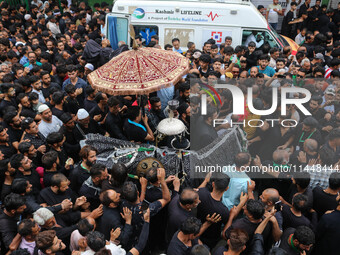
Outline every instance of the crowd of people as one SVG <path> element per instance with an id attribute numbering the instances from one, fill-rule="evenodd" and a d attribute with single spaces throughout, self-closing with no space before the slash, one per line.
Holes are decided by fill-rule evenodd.
<path id="1" fill-rule="evenodd" d="M 25 255 L 62 254 L 130 254 L 206 255 L 263 254 L 339 254 L 340 224 L 340 56 L 339 26 L 340 4 L 338 10 L 325 10 L 318 0 L 312 9 L 306 0 L 295 21 L 296 2 L 292 1 L 284 22 L 287 35 L 295 38 L 300 46 L 294 56 L 291 47 L 272 48 L 266 43 L 260 45 L 251 34 L 244 45 L 233 45 L 233 38 L 229 36 L 219 46 L 212 38 L 206 41 L 202 49 L 197 49 L 194 42 L 189 42 L 186 50 L 182 49 L 180 39 L 174 38 L 163 49 L 179 52 L 190 60 L 190 72 L 177 84 L 143 97 L 134 95 L 110 96 L 90 86 L 87 75 L 128 48 L 125 42 L 118 42 L 119 49 L 111 49 L 109 40 L 105 39 L 105 15 L 112 9 L 105 3 L 94 5 L 94 10 L 82 1 L 77 7 L 62 0 L 60 8 L 55 1 L 33 0 L 27 12 L 25 5 L 13 7 L 1 1 L 0 38 L 0 183 L 1 193 L 0 228 L 1 254 Z M 247 136 L 248 151 L 236 153 L 233 162 L 219 173 L 208 173 L 201 181 L 181 182 L 178 176 L 168 174 L 167 169 L 152 167 L 136 179 L 130 177 L 125 164 L 114 164 L 110 169 L 97 161 L 97 149 L 86 144 L 86 135 L 92 133 L 127 141 L 154 144 L 156 129 L 161 120 L 169 116 L 168 102 L 174 99 L 178 101 L 178 108 L 172 112 L 190 131 L 191 149 L 201 149 L 225 133 L 231 126 L 232 121 L 245 124 L 240 126 Z M 280 107 L 268 117 L 252 114 L 244 101 L 245 115 L 233 115 L 233 97 L 229 90 L 219 91 L 222 103 L 214 106 L 218 98 L 210 98 L 206 115 L 200 116 L 200 104 L 203 84 L 213 85 L 217 83 L 235 85 L 247 95 L 247 88 L 252 87 L 253 106 L 259 110 L 271 109 L 273 88 L 296 87 L 307 89 L 312 95 L 311 100 L 303 105 L 312 115 L 305 115 L 296 105 L 289 105 L 285 115 L 281 114 Z M 284 14 L 275 0 L 268 11 L 268 20 L 275 29 L 277 24 L 275 16 Z M 153 35 L 148 46 L 140 35 L 135 38 L 138 46 L 160 48 L 158 35 Z M 101 52 L 94 56 L 88 53 L 89 44 Z M 229 120 L 216 127 L 212 124 L 216 118 Z M 262 171 L 255 173 L 243 171 L 251 166 Z M 304 98 L 302 93 L 291 93 L 290 98 Z M 289 171 L 274 171 L 275 167 Z M 161 146 L 171 146 L 166 142 Z"/>

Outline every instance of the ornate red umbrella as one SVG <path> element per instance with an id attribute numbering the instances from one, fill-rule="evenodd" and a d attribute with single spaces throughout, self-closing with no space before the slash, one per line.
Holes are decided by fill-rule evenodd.
<path id="1" fill-rule="evenodd" d="M 176 52 L 163 50 L 155 48 L 139 48 L 124 52 L 113 58 L 106 64 L 89 74 L 88 79 L 91 85 L 101 91 L 113 95 L 126 95 L 135 94 L 139 95 L 146 94 L 156 91 L 162 88 L 170 86 L 178 82 L 189 70 L 189 60 L 182 55 Z"/>

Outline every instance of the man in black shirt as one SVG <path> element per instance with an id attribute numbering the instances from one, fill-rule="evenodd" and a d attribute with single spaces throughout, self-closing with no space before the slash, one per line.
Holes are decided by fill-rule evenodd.
<path id="1" fill-rule="evenodd" d="M 65 138 L 64 146 L 65 150 L 70 157 L 74 159 L 75 163 L 79 161 L 79 153 L 81 148 L 80 147 L 79 143 L 80 141 L 75 128 L 75 122 L 72 117 L 70 113 L 65 113 L 61 116 L 60 120 L 63 122 L 63 126 L 60 128 L 59 132 L 63 134 Z"/>
<path id="2" fill-rule="evenodd" d="M 6 108 L 10 106 L 12 106 L 16 109 L 18 108 L 16 103 L 15 100 L 15 90 L 12 84 L 7 84 L 7 83 L 1 85 L 1 91 L 4 95 L 5 96 L 1 102 L 0 103 L 0 117 L 4 117 L 3 116 L 6 111 Z"/>
<path id="3" fill-rule="evenodd" d="M 206 187 L 201 187 L 198 192 L 201 202 L 197 208 L 197 217 L 204 223 L 208 215 L 212 215 L 215 213 L 221 215 L 221 221 L 209 227 L 200 238 L 207 245 L 211 248 L 215 247 L 220 238 L 221 227 L 227 223 L 229 216 L 229 211 L 227 207 L 222 203 L 222 198 L 223 194 L 228 188 L 229 183 L 230 179 L 228 175 L 222 174 L 214 174 L 212 184 L 213 189 L 211 193 Z"/>
<path id="4" fill-rule="evenodd" d="M 100 200 L 103 205 L 103 215 L 99 219 L 97 227 L 98 231 L 99 231 L 105 235 L 105 239 L 108 240 L 110 239 L 110 234 L 112 229 L 121 228 L 121 233 L 118 239 L 123 247 L 127 244 L 128 240 L 132 233 L 132 224 L 131 226 L 132 215 L 131 211 L 126 208 L 124 210 L 123 208 L 125 224 L 124 223 L 120 213 L 119 207 L 120 203 L 120 194 L 112 190 L 105 190 L 100 196 Z"/>
<path id="5" fill-rule="evenodd" d="M 223 236 L 226 240 L 228 240 L 232 229 L 241 229 L 247 232 L 249 239 L 246 245 L 246 253 L 249 252 L 250 245 L 255 231 L 262 221 L 265 211 L 264 204 L 260 201 L 255 200 L 253 199 L 249 199 L 246 204 L 243 208 L 244 209 L 244 213 L 246 217 L 235 220 L 231 225 L 231 226 L 224 231 Z M 267 224 L 263 232 L 264 240 L 267 240 L 271 232 L 271 224 Z"/>
<path id="6" fill-rule="evenodd" d="M 166 239 L 169 243 L 174 234 L 180 227 L 183 222 L 188 218 L 194 216 L 194 212 L 192 210 L 196 208 L 200 202 L 198 193 L 194 190 L 190 188 L 185 188 L 180 195 L 176 191 L 168 207 L 168 219 L 167 224 Z"/>
<path id="7" fill-rule="evenodd" d="M 183 103 L 188 103 L 189 101 L 190 89 L 190 85 L 187 83 L 181 83 L 179 86 L 179 96 L 174 99 L 179 101 L 179 105 L 181 105 Z"/>
<path id="8" fill-rule="evenodd" d="M 78 193 L 84 181 L 86 181 L 90 176 L 90 171 L 91 167 L 95 164 L 97 158 L 96 157 L 97 150 L 92 146 L 86 145 L 81 150 L 79 154 L 82 160 L 80 164 L 72 170 L 72 171 L 69 177 L 71 182 L 71 188 L 74 192 Z"/>
<path id="9" fill-rule="evenodd" d="M 339 172 L 335 172 L 330 175 L 329 180 L 329 187 L 328 187 L 324 190 L 320 187 L 318 186 L 313 189 L 313 208 L 317 213 L 319 221 L 321 217 L 328 211 L 336 209 L 337 205 L 338 205 L 337 201 L 337 197 L 340 191 L 340 174 Z"/>
<path id="10" fill-rule="evenodd" d="M 41 119 L 41 116 L 39 115 L 32 109 L 31 104 L 27 95 L 23 93 L 20 93 L 17 98 L 17 99 L 20 103 L 22 105 L 22 109 L 20 113 L 20 116 L 27 117 L 25 118 L 30 117 L 35 120 L 38 121 Z"/>
<path id="11" fill-rule="evenodd" d="M 280 244 L 280 248 L 286 251 L 288 255 L 294 255 L 307 254 L 302 252 L 306 252 L 310 251 L 315 242 L 315 235 L 311 229 L 309 227 L 305 226 L 300 226 L 296 228 L 289 228 L 285 230 L 282 236 Z"/>
<path id="12" fill-rule="evenodd" d="M 123 132 L 123 120 L 121 114 L 121 112 L 127 107 L 120 108 L 120 101 L 115 97 L 110 97 L 108 100 L 108 107 L 109 111 L 106 118 L 105 123 L 105 128 L 108 133 L 109 133 L 110 137 L 119 139 L 123 140 L 127 140 Z"/>
<path id="13" fill-rule="evenodd" d="M 18 178 L 23 178 L 27 180 L 33 185 L 32 194 L 35 198 L 36 197 L 38 196 L 41 189 L 40 178 L 39 174 L 38 173 L 34 168 L 33 170 L 32 161 L 28 157 L 23 155 L 24 154 L 16 154 L 11 157 L 10 162 L 12 168 L 16 169 L 16 174 L 15 179 Z"/>
<path id="14" fill-rule="evenodd" d="M 6 253 L 9 249 L 9 247 L 17 233 L 17 222 L 19 221 L 19 217 L 24 211 L 26 207 L 25 203 L 25 199 L 18 194 L 11 193 L 5 197 L 3 202 L 4 206 L 4 210 L 0 212 L 0 227 L 1 241 L 2 239 L 1 245 L 1 249 L 2 253 Z"/>
<path id="15" fill-rule="evenodd" d="M 57 91 L 53 93 L 52 98 L 54 105 L 52 109 L 51 110 L 53 115 L 59 118 L 64 114 L 63 108 L 64 102 L 64 93 L 60 91 Z"/>
<path id="16" fill-rule="evenodd" d="M 190 254 L 190 249 L 191 251 L 192 247 L 199 243 L 199 239 L 196 236 L 199 234 L 202 224 L 200 220 L 194 217 L 188 217 L 183 223 L 180 228 L 180 230 L 175 233 L 172 238 L 168 248 L 167 253 L 169 255 L 183 255 Z"/>
<path id="17" fill-rule="evenodd" d="M 338 196 L 337 201 L 337 205 L 336 209 L 332 212 L 328 214 L 323 215 L 320 220 L 317 227 L 316 232 L 316 237 L 315 254 L 323 254 L 326 252 L 330 255 L 337 255 L 339 252 L 340 229 L 339 227 L 340 221 L 340 196 Z"/>
<path id="18" fill-rule="evenodd" d="M 153 133 L 148 124 L 148 118 L 146 115 L 142 117 L 141 109 L 137 106 L 132 106 L 128 109 L 127 113 L 128 119 L 125 120 L 124 129 L 125 132 L 127 136 L 128 140 L 136 142 L 144 143 L 147 141 L 154 141 L 154 137 Z M 143 120 L 143 125 L 140 124 L 141 120 Z"/>
<path id="19" fill-rule="evenodd" d="M 104 164 L 96 163 L 91 167 L 90 172 L 90 177 L 86 180 L 84 182 L 81 187 L 79 191 L 79 195 L 86 197 L 87 201 L 91 204 L 90 205 L 91 210 L 93 210 L 99 206 L 100 204 L 99 195 L 101 191 L 101 185 L 103 181 L 103 180 L 107 179 L 108 175 L 107 169 Z"/>
<path id="20" fill-rule="evenodd" d="M 77 113 L 78 122 L 76 124 L 76 129 L 77 139 L 81 140 L 85 139 L 85 136 L 90 133 L 95 133 L 93 134 L 99 133 L 103 135 L 105 135 L 105 130 L 100 127 L 96 121 L 95 121 L 90 117 L 88 112 L 84 109 L 79 109 Z"/>
<path id="21" fill-rule="evenodd" d="M 7 132 L 7 129 L 0 125 L 0 150 L 3 154 L 5 159 L 9 158 L 16 153 L 16 151 L 14 147 L 9 143 L 9 136 Z"/>
<path id="22" fill-rule="evenodd" d="M 23 132 L 24 130 L 26 134 L 24 136 L 23 140 L 24 140 L 28 139 L 34 146 L 39 152 L 44 153 L 46 150 L 46 144 L 44 136 L 40 133 L 38 129 L 38 125 L 36 123 L 32 118 L 28 117 L 23 120 L 22 121 L 21 125 Z"/>
<path id="23" fill-rule="evenodd" d="M 163 112 L 161 109 L 161 102 L 159 97 L 151 97 L 149 100 L 151 105 L 151 109 L 148 111 L 146 113 L 148 117 L 148 121 L 150 128 L 154 133 L 160 121 L 164 119 L 165 117 Z"/>
<path id="24" fill-rule="evenodd" d="M 23 132 L 21 129 L 21 120 L 16 112 L 7 112 L 4 116 L 4 121 L 6 124 L 8 129 L 7 132 L 9 136 L 9 140 L 13 147 L 17 149 L 20 141 L 22 137 Z"/>
<path id="25" fill-rule="evenodd" d="M 91 118 L 93 118 L 98 124 L 99 122 L 101 126 L 104 124 L 106 115 L 107 115 L 108 111 L 108 105 L 107 107 L 108 98 L 106 94 L 98 91 L 95 97 L 95 101 L 97 102 L 96 106 L 92 108 L 89 112 Z"/>
<path id="26" fill-rule="evenodd" d="M 57 215 L 57 220 L 60 225 L 64 226 L 68 226 L 76 223 L 82 218 L 88 217 L 89 213 L 85 212 L 80 212 L 81 206 L 86 203 L 86 197 L 77 197 L 69 187 L 69 181 L 62 173 L 57 173 L 52 176 L 51 181 L 51 186 L 43 189 L 39 194 L 38 203 L 43 204 L 50 206 L 61 204 L 65 199 L 69 199 L 73 203 L 73 207 L 67 208 Z"/>
<path id="27" fill-rule="evenodd" d="M 95 100 L 95 96 L 97 92 L 97 91 L 90 86 L 87 86 L 85 90 L 87 96 L 84 101 L 84 109 L 88 112 L 89 112 L 97 105 Z"/>
<path id="28" fill-rule="evenodd" d="M 319 143 L 317 144 L 322 144 L 323 139 L 320 132 L 317 128 L 318 124 L 318 121 L 313 117 L 308 117 L 303 120 L 303 123 L 299 124 L 294 130 L 294 131 L 291 136 L 288 140 L 284 145 L 277 147 L 280 149 L 285 149 L 292 145 L 294 146 L 296 150 L 300 150 L 303 148 L 303 144 L 305 140 L 310 138 L 315 140 Z"/>
<path id="29" fill-rule="evenodd" d="M 283 230 L 284 230 L 290 227 L 307 226 L 313 229 L 315 229 L 315 228 L 317 221 L 317 217 L 315 211 L 312 215 L 312 222 L 306 217 L 304 216 L 302 212 L 306 210 L 308 200 L 306 196 L 302 194 L 298 194 L 294 196 L 292 203 L 292 207 L 287 206 L 289 205 L 284 204 L 282 207 L 283 226 Z"/>
<path id="30" fill-rule="evenodd" d="M 312 115 L 315 119 L 319 121 L 324 118 L 325 114 L 326 114 L 326 110 L 322 107 L 321 108 L 322 101 L 323 103 L 322 97 L 318 96 L 312 96 L 310 101 L 309 104 L 308 110 L 312 113 Z"/>

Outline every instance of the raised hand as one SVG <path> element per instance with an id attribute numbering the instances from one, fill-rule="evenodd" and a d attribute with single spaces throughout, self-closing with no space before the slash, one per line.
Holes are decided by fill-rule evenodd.
<path id="1" fill-rule="evenodd" d="M 122 218 L 125 220 L 126 224 L 131 224 L 132 218 L 132 212 L 128 207 L 124 207 L 123 209 L 123 213 L 120 213 Z"/>

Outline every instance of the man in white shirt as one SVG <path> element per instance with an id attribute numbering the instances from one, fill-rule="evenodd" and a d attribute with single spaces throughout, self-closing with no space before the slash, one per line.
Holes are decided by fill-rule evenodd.
<path id="1" fill-rule="evenodd" d="M 52 116 L 52 112 L 50 109 L 46 104 L 43 104 L 39 106 L 38 111 L 42 118 L 40 123 L 38 127 L 41 134 L 46 138 L 50 133 L 59 131 L 63 124 L 61 120 L 58 120 L 60 119 L 53 115 Z"/>

